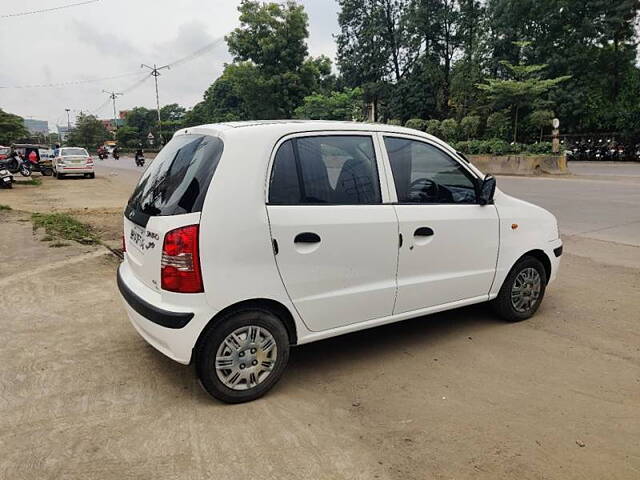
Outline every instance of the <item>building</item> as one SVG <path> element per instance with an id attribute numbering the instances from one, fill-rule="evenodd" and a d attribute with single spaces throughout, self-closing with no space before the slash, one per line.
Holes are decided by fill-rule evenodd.
<path id="1" fill-rule="evenodd" d="M 29 119 L 23 119 L 24 125 L 31 135 L 36 135 L 41 134 L 46 136 L 49 132 L 48 121 L 43 120 Z"/>
<path id="2" fill-rule="evenodd" d="M 57 129 L 60 140 L 62 142 L 66 141 L 68 135 L 70 130 L 68 126 L 63 126 L 57 125 Z"/>
<path id="3" fill-rule="evenodd" d="M 101 119 L 100 121 L 104 126 L 110 133 L 115 133 L 116 129 L 124 125 L 124 120 L 122 119 L 116 119 L 114 124 L 114 119 Z"/>

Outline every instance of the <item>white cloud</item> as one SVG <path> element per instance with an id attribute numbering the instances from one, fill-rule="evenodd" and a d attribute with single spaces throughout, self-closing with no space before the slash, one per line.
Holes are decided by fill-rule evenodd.
<path id="1" fill-rule="evenodd" d="M 185 57 L 226 34 L 238 25 L 237 0 L 183 0 L 176 2 L 153 0 L 104 0 L 94 4 L 48 13 L 0 20 L 0 86 L 43 84 L 108 77 L 128 72 L 145 72 L 139 68 L 141 63 L 164 65 Z M 66 108 L 71 108 L 74 112 L 89 111 L 104 104 L 108 97 L 101 90 L 121 91 L 135 83 L 141 77 L 133 76 L 61 88 L 0 89 L 0 108 L 24 116 L 48 120 L 52 129 L 56 123 L 66 124 Z M 163 70 L 159 79 L 161 104 L 176 103 L 189 107 L 200 101 L 205 90 L 222 72 L 224 62 L 230 61 L 225 42 L 195 59 L 169 70 Z M 335 46 L 332 36 L 337 30 L 337 6 L 335 0 L 299 0 L 304 4 L 310 20 L 309 52 L 312 56 L 324 54 L 334 58 Z M 155 108 L 155 91 L 150 80 L 118 99 L 118 109 L 124 109 L 139 105 Z M 10 13 L 51 7 L 50 0 L 2 0 L 0 14 Z M 97 114 L 102 117 L 111 116 L 111 107 L 107 104 Z"/>

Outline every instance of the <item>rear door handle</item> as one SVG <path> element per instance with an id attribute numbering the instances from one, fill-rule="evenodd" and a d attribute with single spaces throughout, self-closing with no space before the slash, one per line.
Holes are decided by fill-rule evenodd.
<path id="1" fill-rule="evenodd" d="M 434 235 L 434 230 L 428 227 L 421 227 L 417 229 L 416 229 L 414 233 L 414 236 L 421 236 L 423 237 L 430 236 Z"/>
<path id="2" fill-rule="evenodd" d="M 310 232 L 305 232 L 298 234 L 294 239 L 294 243 L 319 243 L 321 240 L 320 236 L 314 233 Z"/>

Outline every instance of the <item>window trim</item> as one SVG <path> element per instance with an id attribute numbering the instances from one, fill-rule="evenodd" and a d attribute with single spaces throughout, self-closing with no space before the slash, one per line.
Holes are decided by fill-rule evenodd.
<path id="1" fill-rule="evenodd" d="M 399 133 L 387 132 L 379 132 L 380 140 L 388 169 L 388 175 L 390 179 L 388 183 L 393 197 L 391 204 L 396 205 L 426 206 L 445 205 L 468 206 L 475 206 L 480 205 L 478 201 L 480 182 L 483 180 L 470 167 L 454 155 L 447 151 L 440 145 L 426 138 L 422 137 Z M 385 140 L 387 137 L 414 141 L 428 145 L 436 149 L 455 163 L 462 167 L 463 173 L 473 182 L 476 198 L 475 203 L 431 203 L 409 202 L 400 202 L 398 199 L 394 176 L 389 155 L 386 146 Z"/>
<path id="2" fill-rule="evenodd" d="M 341 131 L 327 130 L 299 132 L 286 135 L 280 138 L 275 144 L 272 150 L 267 171 L 265 186 L 265 205 L 273 207 L 339 207 L 372 206 L 389 205 L 391 202 L 383 157 L 384 153 L 382 147 L 378 144 L 377 132 L 357 130 L 355 131 L 347 130 Z M 373 148 L 375 172 L 379 187 L 380 201 L 373 203 L 295 203 L 289 204 L 273 203 L 269 202 L 272 175 L 276 156 L 281 146 L 287 141 L 292 140 L 292 145 L 294 153 L 295 161 L 299 182 L 302 182 L 302 173 L 300 169 L 300 161 L 297 143 L 297 139 L 301 138 L 318 137 L 336 137 L 339 136 L 362 137 L 368 137 L 371 141 Z M 385 173 L 385 179 L 382 178 L 382 173 Z M 300 185 L 302 190 L 305 187 Z"/>

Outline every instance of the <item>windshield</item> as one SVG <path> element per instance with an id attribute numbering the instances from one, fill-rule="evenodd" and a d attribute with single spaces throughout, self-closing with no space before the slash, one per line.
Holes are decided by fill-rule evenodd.
<path id="1" fill-rule="evenodd" d="M 128 208 L 140 214 L 151 216 L 177 215 L 201 211 L 206 193 L 223 151 L 223 143 L 221 139 L 207 135 L 179 135 L 171 140 L 161 151 L 141 178 L 128 203 Z"/>
<path id="2" fill-rule="evenodd" d="M 61 151 L 60 155 L 63 156 L 88 156 L 88 154 L 86 150 L 82 148 L 62 148 Z"/>

